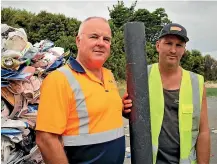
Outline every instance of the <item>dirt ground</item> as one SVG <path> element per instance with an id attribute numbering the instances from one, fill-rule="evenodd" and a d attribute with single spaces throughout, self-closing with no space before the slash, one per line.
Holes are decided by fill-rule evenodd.
<path id="1" fill-rule="evenodd" d="M 206 88 L 217 88 L 217 83 L 205 83 Z"/>

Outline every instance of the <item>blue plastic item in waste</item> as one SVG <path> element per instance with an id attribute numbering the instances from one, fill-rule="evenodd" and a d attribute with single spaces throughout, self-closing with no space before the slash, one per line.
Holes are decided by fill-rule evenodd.
<path id="1" fill-rule="evenodd" d="M 1 128 L 1 134 L 18 134 L 22 133 L 22 131 L 18 129 L 10 128 Z"/>
<path id="2" fill-rule="evenodd" d="M 1 87 L 5 87 L 9 85 L 9 81 L 7 80 L 24 80 L 25 78 L 26 77 L 30 75 L 31 74 L 24 74 L 22 73 L 21 75 L 22 70 L 28 65 L 26 63 L 22 63 L 24 64 L 21 64 L 18 70 L 3 69 L 2 67 L 1 72 Z"/>
<path id="3" fill-rule="evenodd" d="M 35 47 L 31 47 L 22 57 L 21 59 L 26 60 L 27 59 L 31 59 L 35 57 L 35 54 L 36 56 L 39 51 L 39 49 Z"/>
<path id="4" fill-rule="evenodd" d="M 33 105 L 28 105 L 28 113 L 30 113 L 34 112 L 38 110 L 38 105 L 36 104 L 31 104 Z"/>
<path id="5" fill-rule="evenodd" d="M 49 40 L 44 40 L 44 41 L 41 46 L 40 49 L 41 52 L 46 52 L 46 51 L 54 46 L 54 42 L 53 42 Z"/>

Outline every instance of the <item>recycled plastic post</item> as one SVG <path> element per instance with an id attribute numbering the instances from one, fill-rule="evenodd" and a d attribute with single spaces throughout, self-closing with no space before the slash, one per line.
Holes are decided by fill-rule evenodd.
<path id="1" fill-rule="evenodd" d="M 151 130 L 150 110 L 149 99 L 148 81 L 147 64 L 147 60 L 145 48 L 145 28 L 143 23 L 139 22 L 129 22 L 124 25 L 124 37 L 126 57 L 127 71 L 127 90 L 129 97 L 133 102 L 132 110 L 130 114 L 129 122 L 130 132 L 131 157 L 131 164 L 153 164 L 152 153 Z"/>

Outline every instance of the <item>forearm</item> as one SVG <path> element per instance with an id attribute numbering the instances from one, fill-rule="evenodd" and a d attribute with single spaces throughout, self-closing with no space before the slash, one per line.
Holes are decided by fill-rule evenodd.
<path id="1" fill-rule="evenodd" d="M 45 163 L 48 164 L 68 164 L 68 161 L 62 144 L 58 138 L 56 139 L 57 138 L 48 139 L 42 138 L 37 144 L 41 152 Z"/>
<path id="2" fill-rule="evenodd" d="M 201 132 L 198 137 L 196 148 L 197 156 L 197 163 L 200 164 L 209 164 L 210 154 L 210 135 L 209 131 L 205 132 Z"/>

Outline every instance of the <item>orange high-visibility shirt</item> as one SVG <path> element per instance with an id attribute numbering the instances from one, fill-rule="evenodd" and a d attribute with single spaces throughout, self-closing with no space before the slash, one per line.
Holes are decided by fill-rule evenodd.
<path id="1" fill-rule="evenodd" d="M 81 66 L 77 61 L 70 57 L 69 63 L 61 68 L 50 73 L 44 80 L 41 89 L 40 101 L 38 111 L 36 129 L 37 130 L 53 133 L 62 135 L 65 146 L 73 146 L 93 144 L 105 142 L 119 138 L 124 135 L 123 129 L 122 110 L 122 103 L 114 77 L 110 70 L 103 68 L 103 72 L 104 84 L 89 71 Z"/>

